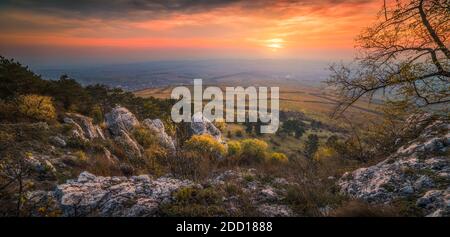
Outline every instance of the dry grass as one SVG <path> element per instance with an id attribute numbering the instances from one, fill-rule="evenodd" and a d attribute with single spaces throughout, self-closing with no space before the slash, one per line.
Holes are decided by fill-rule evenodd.
<path id="1" fill-rule="evenodd" d="M 399 211 L 395 208 L 391 206 L 383 205 L 371 205 L 367 203 L 361 201 L 355 200 L 350 200 L 330 213 L 330 216 L 337 217 L 395 217 L 399 216 Z"/>

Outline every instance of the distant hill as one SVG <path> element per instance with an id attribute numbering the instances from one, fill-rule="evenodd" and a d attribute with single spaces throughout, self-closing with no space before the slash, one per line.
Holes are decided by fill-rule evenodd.
<path id="1" fill-rule="evenodd" d="M 206 83 L 212 84 L 219 83 L 233 83 L 237 82 L 245 84 L 254 84 L 258 82 L 264 85 L 270 84 L 275 85 L 279 84 L 292 83 L 306 85 L 319 85 L 327 78 L 328 72 L 326 69 L 329 63 L 324 61 L 286 60 L 270 60 L 214 60 L 192 61 L 160 61 L 125 64 L 107 65 L 87 67 L 63 67 L 31 68 L 37 73 L 48 79 L 58 79 L 61 75 L 66 74 L 70 77 L 75 79 L 83 85 L 87 85 L 100 83 L 113 87 L 119 87 L 123 89 L 131 91 L 148 88 L 191 83 L 193 78 L 200 78 L 204 79 Z"/>

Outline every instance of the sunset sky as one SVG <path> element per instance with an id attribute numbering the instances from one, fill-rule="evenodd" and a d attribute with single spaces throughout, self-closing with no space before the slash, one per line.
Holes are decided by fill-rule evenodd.
<path id="1" fill-rule="evenodd" d="M 105 63 L 116 62 L 129 62 L 151 60 L 179 60 L 221 58 L 266 58 L 343 59 L 351 57 L 354 47 L 354 39 L 361 30 L 373 22 L 383 3 L 383 0 L 311 0 L 285 1 L 193 0 L 82 0 L 78 1 L 60 0 L 42 0 L 38 1 L 24 0 L 1 0 L 0 5 L 0 54 L 8 57 L 12 57 L 34 64 L 71 64 L 91 62 Z"/>

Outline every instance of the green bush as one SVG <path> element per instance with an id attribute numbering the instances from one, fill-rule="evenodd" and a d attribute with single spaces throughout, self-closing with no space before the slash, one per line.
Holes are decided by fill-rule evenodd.
<path id="1" fill-rule="evenodd" d="M 182 217 L 191 216 L 223 216 L 227 214 L 222 201 L 222 198 L 225 194 L 221 191 L 217 189 L 213 188 L 207 188 L 203 189 L 190 187 L 182 188 L 173 194 L 175 201 L 174 203 L 163 205 L 161 209 L 163 215 L 170 216 L 184 216 Z"/>
<path id="2" fill-rule="evenodd" d="M 156 137 L 154 133 L 149 130 L 145 128 L 135 128 L 133 132 L 133 135 L 137 142 L 144 148 L 148 148 L 158 143 Z"/>
<path id="3" fill-rule="evenodd" d="M 90 113 L 90 117 L 92 117 L 95 124 L 99 124 L 103 122 L 104 120 L 104 118 L 101 106 L 97 105 L 94 105 L 92 108 Z"/>

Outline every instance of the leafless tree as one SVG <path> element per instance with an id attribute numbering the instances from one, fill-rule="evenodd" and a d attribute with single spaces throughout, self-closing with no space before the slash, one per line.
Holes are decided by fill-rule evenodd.
<path id="1" fill-rule="evenodd" d="M 8 200 L 8 188 L 12 188 L 12 192 L 15 200 L 15 208 L 14 213 L 4 213 L 7 214 L 12 214 L 16 216 L 21 215 L 22 207 L 24 202 L 26 189 L 25 180 L 29 177 L 31 169 L 29 164 L 20 156 L 16 156 L 14 157 L 3 157 L 0 160 L 0 194 L 4 197 L 0 198 L 0 203 Z"/>
<path id="2" fill-rule="evenodd" d="M 440 104 L 447 105 L 450 101 L 450 53 L 449 49 L 450 29 L 450 0 L 396 0 L 392 1 L 384 1 L 383 7 L 379 14 L 377 23 L 363 31 L 357 40 L 360 55 L 355 60 L 351 65 L 337 64 L 331 66 L 332 75 L 327 82 L 329 86 L 336 88 L 341 98 L 333 115 L 340 114 L 354 103 L 362 98 L 367 97 L 371 100 L 375 94 L 381 92 L 385 95 L 394 95 L 394 98 L 408 100 L 414 103 L 418 107 Z"/>

